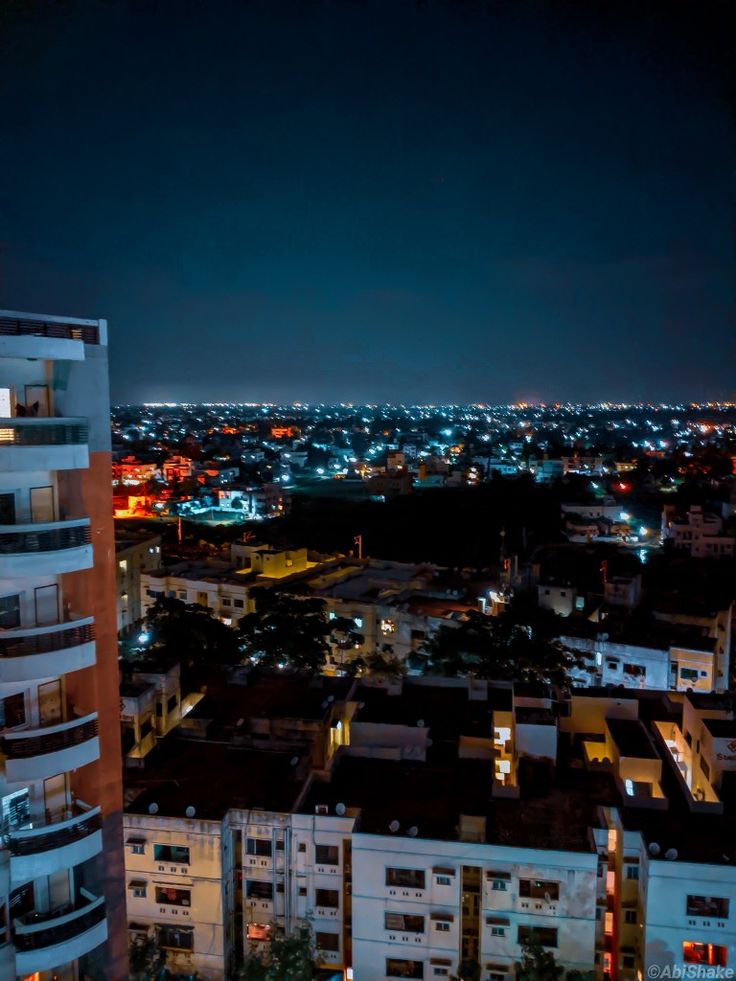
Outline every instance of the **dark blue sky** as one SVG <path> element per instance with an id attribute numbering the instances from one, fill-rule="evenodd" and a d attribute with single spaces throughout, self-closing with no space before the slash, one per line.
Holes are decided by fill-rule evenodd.
<path id="1" fill-rule="evenodd" d="M 736 395 L 734 203 L 736 149 L 729 54 L 734 22 L 728 1 L 522 0 L 413 3 L 408 0 L 69 0 L 59 3 L 7 0 L 0 18 L 0 306 L 110 319 L 113 398 L 118 401 L 207 399 L 449 401 L 683 399 Z"/>

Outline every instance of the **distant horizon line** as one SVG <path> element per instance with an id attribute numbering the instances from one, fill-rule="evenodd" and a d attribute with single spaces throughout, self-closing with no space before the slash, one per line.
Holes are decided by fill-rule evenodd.
<path id="1" fill-rule="evenodd" d="M 288 402 L 262 401 L 213 401 L 201 400 L 118 402 L 110 404 L 112 409 L 133 408 L 178 408 L 194 407 L 217 408 L 229 407 L 236 408 L 300 409 L 321 408 L 336 408 L 351 409 L 355 408 L 428 409 L 520 410 L 537 409 L 582 409 L 616 410 L 637 409 L 677 410 L 712 408 L 723 409 L 736 409 L 736 401 L 715 399 L 704 401 L 683 401 L 679 402 L 657 401 L 648 402 L 626 401 L 616 402 L 607 400 L 598 402 L 574 401 L 525 401 L 492 403 L 478 402 L 392 402 L 303 401 L 299 400 Z"/>

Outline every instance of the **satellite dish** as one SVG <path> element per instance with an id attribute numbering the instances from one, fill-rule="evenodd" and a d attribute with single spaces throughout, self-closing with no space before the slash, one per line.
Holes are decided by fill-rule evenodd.
<path id="1" fill-rule="evenodd" d="M 290 760 L 290 765 L 293 767 L 297 765 L 299 761 L 299 757 L 297 756 L 293 756 Z"/>
<path id="2" fill-rule="evenodd" d="M 340 802 L 335 806 L 335 811 L 338 816 L 344 816 L 346 812 L 346 807 L 344 803 Z"/>
<path id="3" fill-rule="evenodd" d="M 424 720 L 423 719 L 419 719 L 416 724 L 418 729 L 419 728 L 424 728 L 425 724 Z"/>
<path id="4" fill-rule="evenodd" d="M 359 702 L 358 705 L 358 709 L 362 709 L 365 708 L 365 702 Z"/>
<path id="5" fill-rule="evenodd" d="M 194 818 L 196 814 L 196 810 L 195 807 L 190 805 L 185 809 L 185 814 L 187 818 Z"/>
<path id="6" fill-rule="evenodd" d="M 652 842 L 648 847 L 648 851 L 651 856 L 656 857 L 660 855 L 661 849 L 660 845 L 656 842 Z"/>
<path id="7" fill-rule="evenodd" d="M 327 708 L 329 704 L 328 700 L 324 700 L 321 704 L 322 709 L 326 709 Z"/>
<path id="8" fill-rule="evenodd" d="M 333 695 L 329 695 L 327 698 L 327 702 L 330 703 L 334 702 L 335 698 L 335 696 Z"/>
<path id="9" fill-rule="evenodd" d="M 148 808 L 148 814 L 154 815 L 158 813 L 159 809 L 159 805 L 153 801 Z"/>
<path id="10" fill-rule="evenodd" d="M 400 827 L 400 823 L 396 820 L 392 820 L 389 825 L 390 832 L 395 834 L 399 831 Z"/>
<path id="11" fill-rule="evenodd" d="M 239 718 L 236 723 L 236 726 L 239 727 L 243 726 L 245 721 L 244 718 Z"/>
<path id="12" fill-rule="evenodd" d="M 678 851 L 673 848 L 669 848 L 665 853 L 665 859 L 671 861 L 675 861 L 678 857 Z"/>
<path id="13" fill-rule="evenodd" d="M 412 826 L 408 829 L 407 834 L 408 836 L 413 838 L 417 836 L 418 832 L 418 827 L 416 826 Z"/>

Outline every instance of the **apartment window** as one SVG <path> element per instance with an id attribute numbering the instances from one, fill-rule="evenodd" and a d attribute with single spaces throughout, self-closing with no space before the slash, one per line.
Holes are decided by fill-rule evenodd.
<path id="1" fill-rule="evenodd" d="M 505 937 L 506 933 L 506 928 L 499 926 L 492 926 L 491 929 L 491 936 L 496 937 Z"/>
<path id="2" fill-rule="evenodd" d="M 626 924 L 635 925 L 637 922 L 637 910 L 633 909 L 628 909 L 624 911 L 624 921 Z"/>
<path id="3" fill-rule="evenodd" d="M 686 729 L 684 732 L 684 737 L 686 742 L 688 746 L 692 747 L 692 736 Z"/>
<path id="4" fill-rule="evenodd" d="M 622 964 L 623 968 L 628 969 L 633 969 L 635 966 L 635 957 L 628 955 L 624 955 L 622 958 Z"/>
<path id="5" fill-rule="evenodd" d="M 249 837 L 246 842 L 246 853 L 251 856 L 268 857 L 272 857 L 272 841 L 268 839 L 253 838 Z"/>
<path id="6" fill-rule="evenodd" d="M 683 681 L 689 680 L 693 681 L 698 679 L 698 670 L 690 668 L 684 668 L 684 667 L 680 669 L 680 676 Z"/>
<path id="7" fill-rule="evenodd" d="M 557 901 L 559 898 L 559 883 L 555 881 L 519 879 L 519 894 L 521 897 L 537 899 L 549 899 L 549 901 Z"/>
<path id="8" fill-rule="evenodd" d="M 626 880 L 639 880 L 639 865 L 626 865 Z"/>
<path id="9" fill-rule="evenodd" d="M 25 698 L 25 693 L 22 692 L 0 699 L 0 729 L 13 729 L 26 723 Z"/>
<path id="10" fill-rule="evenodd" d="M 317 889 L 315 891 L 315 906 L 322 908 L 326 908 L 337 909 L 339 906 L 339 894 L 337 890 Z"/>
<path id="11" fill-rule="evenodd" d="M 330 865 L 335 866 L 339 864 L 339 847 L 328 845 L 315 845 L 315 863 L 318 865 Z"/>
<path id="12" fill-rule="evenodd" d="M 307 895 L 307 888 L 304 886 L 299 886 L 298 891 L 298 895 L 304 897 L 308 896 Z"/>
<path id="13" fill-rule="evenodd" d="M 20 595 L 11 595 L 0 597 L 0 628 L 9 629 L 19 627 L 21 622 L 20 617 Z"/>
<path id="14" fill-rule="evenodd" d="M 338 933 L 324 932 L 315 932 L 315 945 L 318 950 L 337 952 L 340 946 L 340 938 Z"/>
<path id="15" fill-rule="evenodd" d="M 306 843 L 301 841 L 298 845 L 298 852 L 301 853 L 305 853 L 306 851 Z"/>
<path id="16" fill-rule="evenodd" d="M 279 894 L 283 894 L 284 892 L 284 883 L 282 882 L 277 882 L 276 887 L 276 893 Z"/>
<path id="17" fill-rule="evenodd" d="M 174 694 L 168 698 L 167 703 L 167 713 L 171 713 L 176 709 L 177 705 L 177 696 L 178 695 Z"/>
<path id="18" fill-rule="evenodd" d="M 425 870 L 409 869 L 386 867 L 386 885 L 392 887 L 421 889 L 425 888 Z"/>
<path id="19" fill-rule="evenodd" d="M 185 906 L 191 906 L 191 890 L 187 890 L 170 887 L 161 887 L 157 886 L 155 890 L 155 899 L 156 903 L 162 905 Z"/>
<path id="20" fill-rule="evenodd" d="M 226 598 L 222 598 L 221 602 L 223 606 L 227 606 L 228 607 L 232 605 L 231 600 L 232 599 Z"/>
<path id="21" fill-rule="evenodd" d="M 154 844 L 154 861 L 167 862 L 177 864 L 190 864 L 190 851 L 189 847 L 166 844 Z"/>
<path id="22" fill-rule="evenodd" d="M 493 878 L 491 881 L 491 887 L 493 891 L 507 891 L 508 887 L 508 879 L 503 879 Z"/>
<path id="23" fill-rule="evenodd" d="M 423 933 L 425 929 L 425 920 L 423 916 L 410 914 L 386 912 L 384 915 L 384 925 L 386 930 L 392 931 L 416 933 Z"/>
<path id="24" fill-rule="evenodd" d="M 193 928 L 184 928 L 166 925 L 162 925 L 157 927 L 158 939 L 158 945 L 163 948 L 189 951 L 193 950 Z"/>
<path id="25" fill-rule="evenodd" d="M 392 958 L 386 958 L 386 975 L 391 978 L 410 979 L 424 979 L 423 962 L 419 961 L 407 960 Z"/>
<path id="26" fill-rule="evenodd" d="M 685 963 L 725 967 L 727 963 L 727 947 L 706 943 L 702 943 L 689 941 L 685 941 L 682 946 L 683 952 L 683 959 Z"/>
<path id="27" fill-rule="evenodd" d="M 137 855 L 141 855 L 145 854 L 145 841 L 141 839 L 135 839 L 131 838 L 126 842 L 130 847 L 131 854 Z"/>
<path id="28" fill-rule="evenodd" d="M 269 881 L 246 879 L 246 896 L 250 898 L 271 901 L 273 898 L 273 883 Z"/>
<path id="29" fill-rule="evenodd" d="M 132 880 L 128 885 L 129 890 L 133 898 L 146 898 L 147 892 L 147 883 L 142 880 Z"/>
<path id="30" fill-rule="evenodd" d="M 241 599 L 234 599 L 233 602 L 233 606 L 240 609 L 244 608 L 244 601 Z"/>
<path id="31" fill-rule="evenodd" d="M 706 779 L 710 781 L 710 769 L 709 765 L 703 757 L 702 754 L 699 759 L 701 769 Z"/>
<path id="32" fill-rule="evenodd" d="M 449 876 L 438 875 L 436 878 L 436 883 L 439 885 L 446 885 L 448 886 L 452 884 L 452 880 Z"/>
<path id="33" fill-rule="evenodd" d="M 536 944 L 545 947 L 552 947 L 556 948 L 558 944 L 557 936 L 558 932 L 556 928 L 536 927 L 521 925 L 518 928 L 517 942 L 521 945 L 532 945 Z"/>
<path id="34" fill-rule="evenodd" d="M 710 917 L 720 919 L 727 919 L 729 915 L 729 900 L 726 898 L 701 896 L 697 895 L 687 895 L 686 911 L 688 916 Z"/>
<path id="35" fill-rule="evenodd" d="M 270 924 L 256 923 L 251 922 L 247 924 L 246 932 L 246 936 L 249 941 L 262 942 L 271 940 L 271 928 Z"/>
<path id="36" fill-rule="evenodd" d="M 624 663 L 623 668 L 623 673 L 633 677 L 643 677 L 646 675 L 646 671 L 644 667 L 634 664 Z"/>
<path id="37" fill-rule="evenodd" d="M 450 922 L 446 921 L 436 921 L 434 927 L 435 931 L 440 932 L 450 932 L 451 926 Z"/>

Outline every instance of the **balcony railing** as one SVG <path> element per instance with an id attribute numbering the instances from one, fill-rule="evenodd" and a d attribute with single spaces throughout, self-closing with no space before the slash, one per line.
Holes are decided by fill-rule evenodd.
<path id="1" fill-rule="evenodd" d="M 87 344 L 99 344 L 99 331 L 97 326 L 72 324 L 49 321 L 39 321 L 28 318 L 17 318 L 0 316 L 0 335 L 45 337 L 63 339 L 80 340 Z"/>
<path id="2" fill-rule="evenodd" d="M 36 447 L 40 446 L 83 445 L 88 442 L 89 430 L 87 420 L 79 418 L 31 417 L 0 417 L 0 449 L 5 446 Z"/>
<path id="3" fill-rule="evenodd" d="M 74 905 L 68 905 L 44 914 L 34 913 L 14 921 L 14 941 L 17 951 L 36 951 L 56 946 L 81 935 L 94 927 L 105 918 L 104 897 L 94 898 L 82 888 L 80 897 Z"/>
<path id="4" fill-rule="evenodd" d="M 76 746 L 95 738 L 98 734 L 98 721 L 97 712 L 87 716 L 57 725 L 31 730 L 24 730 L 4 736 L 2 740 L 2 750 L 7 759 L 26 759 L 56 752 Z"/>
<path id="5" fill-rule="evenodd" d="M 27 829 L 12 830 L 8 836 L 8 846 L 11 856 L 18 857 L 33 855 L 72 845 L 102 829 L 101 807 L 82 809 L 72 816 L 58 822 Z"/>
<path id="6" fill-rule="evenodd" d="M 0 658 L 13 658 L 52 653 L 70 649 L 94 641 L 95 634 L 93 617 L 77 621 L 39 627 L 0 632 Z"/>
<path id="7" fill-rule="evenodd" d="M 88 518 L 59 522 L 16 525 L 0 525 L 0 555 L 15 555 L 54 552 L 85 546 L 92 542 Z"/>

